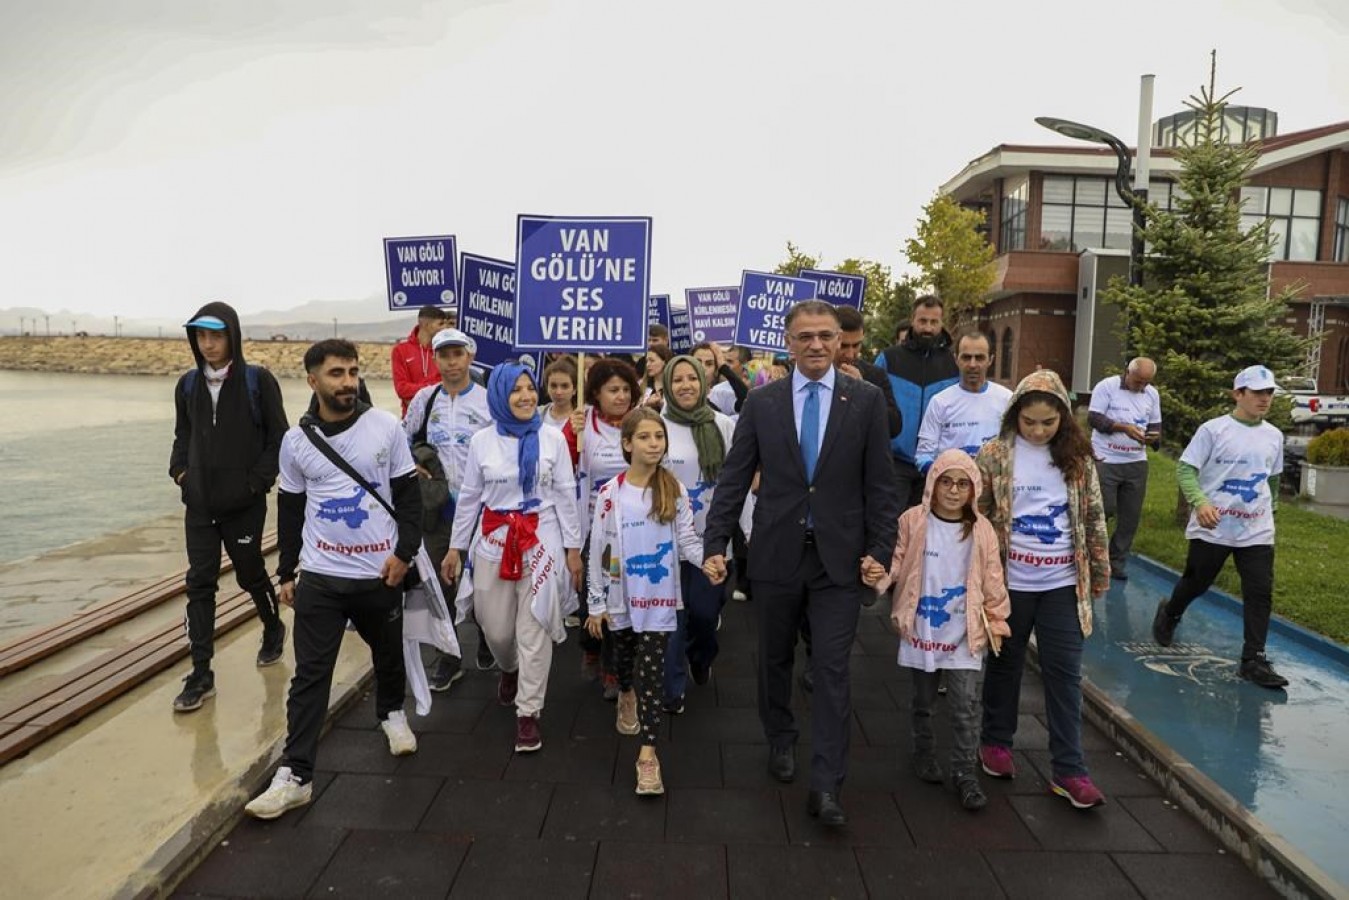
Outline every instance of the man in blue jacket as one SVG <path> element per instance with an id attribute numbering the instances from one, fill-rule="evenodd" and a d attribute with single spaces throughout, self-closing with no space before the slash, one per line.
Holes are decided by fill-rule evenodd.
<path id="1" fill-rule="evenodd" d="M 919 470 L 916 459 L 918 433 L 928 404 L 936 394 L 960 380 L 960 372 L 951 351 L 953 341 L 943 326 L 943 304 L 937 296 L 925 295 L 916 299 L 909 333 L 903 342 L 885 350 L 876 358 L 876 365 L 886 372 L 902 421 L 901 432 L 890 441 L 901 510 L 917 505 L 922 500 L 925 477 Z"/>

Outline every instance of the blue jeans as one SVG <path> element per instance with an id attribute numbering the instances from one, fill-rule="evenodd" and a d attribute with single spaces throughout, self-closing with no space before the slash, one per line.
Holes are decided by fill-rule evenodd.
<path id="1" fill-rule="evenodd" d="M 1012 636 L 1004 640 L 1000 656 L 988 655 L 983 694 L 982 743 L 1011 749 L 1017 726 L 1020 692 L 1026 649 L 1033 629 L 1037 637 L 1053 772 L 1056 777 L 1086 776 L 1081 737 L 1081 664 L 1084 640 L 1078 618 L 1075 585 L 1041 592 L 1010 591 L 1011 609 L 1008 621 Z"/>
<path id="2" fill-rule="evenodd" d="M 725 599 L 725 585 L 713 585 L 700 569 L 686 562 L 680 562 L 681 591 L 684 608 L 678 612 L 678 627 L 671 635 L 665 658 L 663 691 L 665 700 L 672 701 L 683 697 L 686 691 L 688 672 L 684 661 L 695 667 L 710 667 L 718 653 L 717 624 Z"/>

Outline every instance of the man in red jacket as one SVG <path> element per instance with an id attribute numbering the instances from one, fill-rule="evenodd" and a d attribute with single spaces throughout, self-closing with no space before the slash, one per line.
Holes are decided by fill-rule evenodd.
<path id="1" fill-rule="evenodd" d="M 431 346 L 432 337 L 445 327 L 453 327 L 454 310 L 428 306 L 420 309 L 416 326 L 408 337 L 394 346 L 391 355 L 391 370 L 395 391 L 401 402 L 403 415 L 405 415 L 411 398 L 423 387 L 440 383 L 441 378 Z"/>

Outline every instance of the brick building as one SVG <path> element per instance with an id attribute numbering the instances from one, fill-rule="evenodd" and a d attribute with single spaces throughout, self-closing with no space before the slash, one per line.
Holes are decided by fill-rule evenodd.
<path id="1" fill-rule="evenodd" d="M 993 376 L 1009 386 L 1040 365 L 1058 371 L 1076 392 L 1087 392 L 1108 366 L 1123 363 L 1123 349 L 1116 331 L 1117 309 L 1096 303 L 1097 292 L 1115 275 L 1127 277 L 1132 213 L 1114 190 L 1117 158 L 1110 149 L 1084 144 L 1077 146 L 999 145 L 971 162 L 941 188 L 963 205 L 985 213 L 988 239 L 998 250 L 992 299 L 980 313 L 979 328 L 990 336 L 998 355 Z M 1306 368 L 1324 392 L 1349 393 L 1349 121 L 1278 136 L 1276 113 L 1255 107 L 1228 107 L 1223 127 L 1229 139 L 1257 141 L 1261 155 L 1242 193 L 1247 220 L 1271 218 L 1276 244 L 1267 273 L 1272 292 L 1294 282 L 1305 285 L 1289 311 L 1288 321 L 1298 333 L 1323 335 Z M 1154 127 L 1149 199 L 1165 209 L 1172 205 L 1179 166 L 1172 150 L 1193 126 L 1193 112 L 1164 117 Z"/>

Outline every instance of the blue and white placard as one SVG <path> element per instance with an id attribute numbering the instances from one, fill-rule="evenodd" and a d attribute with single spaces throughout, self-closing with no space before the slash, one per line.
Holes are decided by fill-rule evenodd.
<path id="1" fill-rule="evenodd" d="M 451 235 L 435 236 L 386 238 L 383 241 L 385 255 L 388 302 L 390 310 L 436 306 L 454 307 L 458 305 L 457 249 L 456 238 Z"/>
<path id="2" fill-rule="evenodd" d="M 796 303 L 815 298 L 816 284 L 813 280 L 763 272 L 746 270 L 742 273 L 741 298 L 734 339 L 736 345 L 777 354 L 786 352 L 785 333 L 787 312 Z"/>

